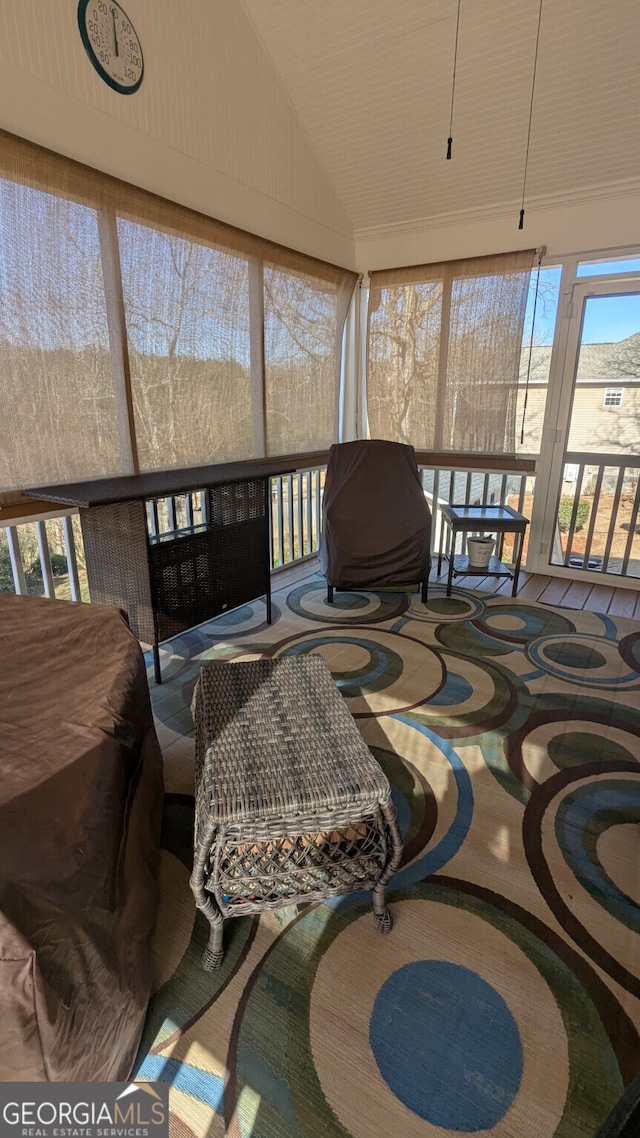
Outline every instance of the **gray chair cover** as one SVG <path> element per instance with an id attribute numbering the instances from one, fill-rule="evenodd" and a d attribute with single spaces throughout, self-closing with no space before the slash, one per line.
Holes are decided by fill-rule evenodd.
<path id="1" fill-rule="evenodd" d="M 323 498 L 323 528 L 320 553 L 321 565 L 328 583 L 328 600 L 332 599 L 332 589 L 355 589 L 367 587 L 422 584 L 422 599 L 426 601 L 426 591 L 430 565 L 431 514 L 424 496 L 413 446 L 382 440 L 360 440 L 331 446 Z"/>

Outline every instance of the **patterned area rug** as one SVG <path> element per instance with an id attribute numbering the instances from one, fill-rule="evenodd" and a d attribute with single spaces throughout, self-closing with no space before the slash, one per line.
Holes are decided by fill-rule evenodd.
<path id="1" fill-rule="evenodd" d="M 274 624 L 267 626 L 263 603 L 245 607 L 172 641 L 163 654 L 164 684 L 152 689 L 169 790 L 166 802 L 161 886 L 163 910 L 156 943 L 157 978 L 136 1075 L 170 1082 L 174 1134 L 251 1138 L 397 1138 L 476 1134 L 506 1138 L 590 1138 L 640 1067 L 640 626 L 632 622 L 456 588 L 450 599 L 434 584 L 426 607 L 404 593 L 337 593 L 335 605 L 327 606 L 323 581 L 317 576 L 274 595 Z M 387 890 L 395 922 L 389 937 L 377 935 L 368 896 L 297 907 L 226 922 L 224 966 L 216 973 L 204 973 L 199 961 L 209 933 L 189 890 L 193 825 L 191 695 L 201 661 L 321 652 L 366 741 L 392 783 L 405 846 L 403 864 Z"/>

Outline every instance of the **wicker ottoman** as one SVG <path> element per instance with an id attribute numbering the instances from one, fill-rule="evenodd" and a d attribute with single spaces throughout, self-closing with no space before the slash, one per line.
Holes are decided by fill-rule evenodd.
<path id="1" fill-rule="evenodd" d="M 223 958 L 223 919 L 303 902 L 312 902 L 356 891 L 373 890 L 373 910 L 378 929 L 389 932 L 393 921 L 385 903 L 385 884 L 400 865 L 402 842 L 386 776 L 367 748 L 321 656 L 303 655 L 294 657 L 202 666 L 192 705 L 196 737 L 196 800 L 194 866 L 190 884 L 197 904 L 211 924 L 211 933 L 202 963 L 208 971 L 219 966 Z"/>

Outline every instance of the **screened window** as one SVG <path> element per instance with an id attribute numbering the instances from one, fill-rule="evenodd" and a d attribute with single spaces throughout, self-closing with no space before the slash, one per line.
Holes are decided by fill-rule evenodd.
<path id="1" fill-rule="evenodd" d="M 585 262 L 579 262 L 576 274 L 577 278 L 596 276 L 613 275 L 621 273 L 640 271 L 640 258 L 632 256 L 613 260 L 600 260 Z"/>
<path id="2" fill-rule="evenodd" d="M 479 453 L 515 453 L 517 396 L 524 322 L 534 250 L 523 252 L 371 273 L 367 355 L 367 407 L 370 436 L 411 443 L 418 449 Z"/>
<path id="3" fill-rule="evenodd" d="M 0 488 L 9 489 L 76 478 L 92 478 L 120 471 L 121 463 L 96 210 L 22 184 L 0 178 L 0 454 Z"/>
<path id="4" fill-rule="evenodd" d="M 252 395 L 250 357 L 250 306 L 248 261 L 220 250 L 119 218 L 118 231 L 138 455 L 141 469 L 160 469 L 176 465 L 196 465 L 262 455 L 262 437 L 255 438 L 252 429 Z"/>
<path id="5" fill-rule="evenodd" d="M 342 334 L 348 298 L 336 283 L 318 280 L 302 272 L 285 271 L 274 265 L 264 264 L 265 381 L 267 454 L 272 455 L 327 448 L 337 439 L 339 382 L 341 344 L 336 338 Z"/>
<path id="6" fill-rule="evenodd" d="M 535 454 L 540 450 L 550 371 L 553 344 L 558 311 L 562 270 L 560 266 L 545 266 L 538 272 L 535 268 L 531 275 L 525 318 L 517 397 L 516 426 L 516 453 Z"/>
<path id="7" fill-rule="evenodd" d="M 341 337 L 356 274 L 285 248 L 156 197 L 0 131 L 0 441 L 0 493 L 33 486 L 178 466 L 192 466 L 326 448 L 337 439 Z"/>

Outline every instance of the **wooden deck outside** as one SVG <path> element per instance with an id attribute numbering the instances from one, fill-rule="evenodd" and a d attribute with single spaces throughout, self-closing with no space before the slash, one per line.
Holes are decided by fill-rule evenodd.
<path id="1" fill-rule="evenodd" d="M 529 573 L 523 571 L 520 575 L 517 599 L 526 599 L 556 606 L 611 614 L 640 620 L 640 591 L 582 581 Z M 512 580 L 486 577 L 465 579 L 473 588 L 511 595 Z"/>

